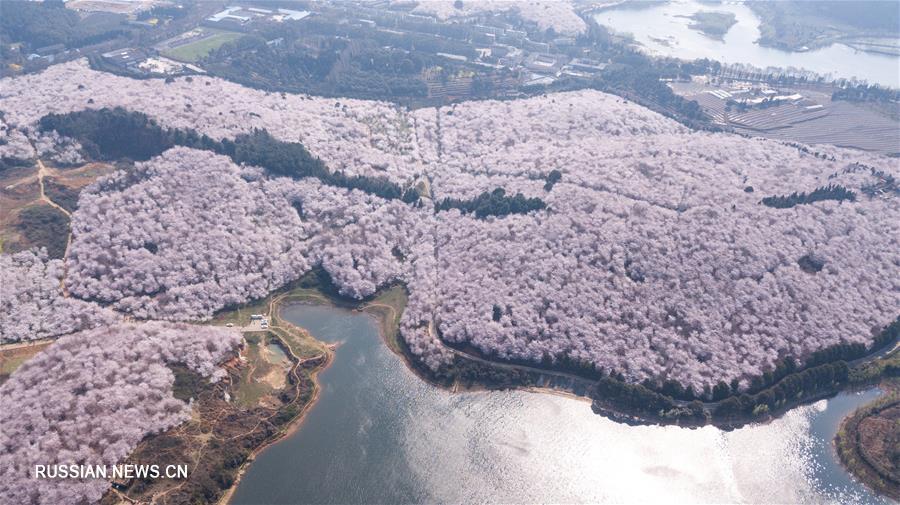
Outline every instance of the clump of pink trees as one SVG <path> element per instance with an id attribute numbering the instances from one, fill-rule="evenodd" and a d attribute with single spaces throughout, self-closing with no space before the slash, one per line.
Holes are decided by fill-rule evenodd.
<path id="1" fill-rule="evenodd" d="M 6 343 L 54 337 L 85 329 L 111 324 L 120 317 L 112 311 L 82 300 L 63 297 L 62 284 L 64 265 L 62 260 L 49 260 L 44 250 L 22 251 L 14 255 L 0 254 L 0 343 Z"/>
<path id="2" fill-rule="evenodd" d="M 344 294 L 361 298 L 375 292 L 376 288 L 400 277 L 402 269 L 394 254 L 411 247 L 417 215 L 426 213 L 398 201 L 389 202 L 359 191 L 326 186 L 314 180 L 264 179 L 252 170 L 243 171 L 224 156 L 186 148 L 175 148 L 152 160 L 137 165 L 134 171 L 117 173 L 84 190 L 73 220 L 73 237 L 67 286 L 75 296 L 104 303 L 140 318 L 186 320 L 207 318 L 216 310 L 263 296 L 321 263 L 332 275 Z"/>
<path id="3" fill-rule="evenodd" d="M 138 164 L 132 172 L 118 172 L 88 188 L 82 193 L 72 226 L 74 237 L 69 254 L 68 288 L 73 295 L 103 303 L 112 303 L 115 309 L 148 319 L 195 319 L 210 315 L 211 307 L 219 308 L 263 296 L 310 266 L 302 252 L 306 250 L 309 232 L 294 209 L 268 197 L 261 188 L 261 183 L 247 183 L 227 158 L 189 149 L 173 149 L 150 162 Z"/>
<path id="4" fill-rule="evenodd" d="M 455 0 L 429 0 L 417 3 L 414 11 L 433 15 L 441 19 L 446 19 L 456 17 L 466 17 L 478 14 L 514 11 L 524 20 L 536 24 L 543 32 L 552 27 L 556 33 L 574 35 L 585 32 L 587 25 L 575 11 L 573 2 L 566 0 L 473 0 L 459 2 Z"/>
<path id="5" fill-rule="evenodd" d="M 867 342 L 899 307 L 896 283 L 898 226 L 896 199 L 863 200 L 850 204 L 822 202 L 785 211 L 762 206 L 743 175 L 724 176 L 707 183 L 709 170 L 724 170 L 713 161 L 674 173 L 648 166 L 654 156 L 646 156 L 629 168 L 630 182 L 575 183 L 591 176 L 588 168 L 575 173 L 576 162 L 564 168 L 563 179 L 547 193 L 542 180 L 491 174 L 473 180 L 472 186 L 504 186 L 542 197 L 550 210 L 481 220 L 453 209 L 435 213 L 427 198 L 421 208 L 307 180 L 267 179 L 252 169 L 242 169 L 223 156 L 178 147 L 125 173 L 100 181 L 83 195 L 75 219 L 68 286 L 71 292 L 143 318 L 201 319 L 224 307 L 260 297 L 321 264 L 344 295 L 362 299 L 392 281 L 405 281 L 411 293 L 401 329 L 413 352 L 435 368 L 450 355 L 440 340 L 471 344 L 496 358 L 577 363 L 623 374 L 630 380 L 675 380 L 701 391 L 717 383 L 757 376 L 784 356 L 804 357 L 821 348 L 840 343 Z M 679 178 L 680 189 L 667 192 L 638 178 Z M 806 271 L 799 259 L 813 255 L 824 265 L 818 273 Z M 760 192 L 783 188 L 760 175 L 754 180 Z M 714 142 L 700 137 L 700 147 L 715 156 Z M 837 175 L 831 178 L 851 185 L 865 182 Z M 183 187 L 204 188 L 187 194 L 178 191 Z M 674 150 L 667 160 L 681 160 Z M 791 159 L 789 149 L 779 159 Z"/>
<path id="6" fill-rule="evenodd" d="M 897 160 L 830 147 L 815 148 L 827 156 L 770 140 L 694 131 L 621 98 L 590 90 L 554 94 L 515 101 L 481 101 L 408 112 L 383 103 L 264 93 L 212 78 L 136 81 L 89 70 L 83 62 L 73 62 L 0 83 L 8 124 L 27 128 L 48 112 L 122 106 L 147 113 L 166 127 L 192 128 L 221 140 L 258 126 L 284 140 L 301 141 L 335 171 L 388 177 L 403 187 L 426 186 L 434 200 L 469 199 L 498 188 L 546 202 L 546 210 L 482 219 L 452 209 L 435 213 L 431 198 L 409 205 L 306 180 L 271 179 L 255 167 L 237 167 L 226 158 L 187 149 L 173 149 L 127 173 L 113 175 L 85 191 L 75 216 L 67 286 L 76 297 L 106 304 L 142 319 L 202 319 L 222 308 L 262 296 L 321 264 L 343 294 L 362 299 L 390 282 L 403 281 L 411 291 L 401 330 L 412 351 L 434 368 L 449 357 L 445 342 L 466 343 L 499 358 L 575 364 L 620 372 L 631 381 L 677 381 L 698 391 L 721 382 L 746 381 L 787 355 L 802 360 L 815 351 L 838 343 L 871 343 L 873 333 L 900 313 L 900 210 L 897 198 L 861 196 L 856 202 L 825 201 L 778 210 L 759 204 L 764 197 L 810 191 L 834 183 L 861 195 L 877 175 L 846 169 L 857 161 L 897 178 Z M 544 183 L 554 170 L 562 176 L 550 189 Z M 815 258 L 815 270 L 802 258 Z"/>
<path id="7" fill-rule="evenodd" d="M 172 397 L 174 375 L 168 365 L 180 363 L 213 380 L 218 376 L 217 365 L 233 352 L 241 340 L 239 333 L 221 328 L 152 322 L 140 324 L 117 324 L 65 336 L 21 366 L 0 389 L 0 502 L 14 504 L 72 504 L 97 502 L 109 486 L 108 479 L 36 479 L 34 465 L 113 465 L 123 460 L 146 435 L 163 431 L 184 422 L 189 416 L 191 405 Z"/>
<path id="8" fill-rule="evenodd" d="M 177 78 L 168 84 L 162 79 L 136 80 L 90 69 L 86 59 L 50 66 L 41 73 L 0 80 L 0 108 L 8 125 L 19 129 L 33 127 L 39 119 L 50 112 L 63 113 L 86 109 L 121 106 L 147 114 L 165 127 L 194 129 L 215 139 L 231 138 L 254 129 L 266 129 L 279 140 L 303 143 L 313 154 L 322 158 L 332 170 L 354 175 L 385 176 L 398 183 L 408 182 L 417 175 L 417 146 L 408 113 L 389 103 L 362 100 L 264 92 L 212 77 Z"/>
<path id="9" fill-rule="evenodd" d="M 778 211 L 760 205 L 761 198 L 837 183 L 853 190 L 874 182 L 872 175 L 844 170 L 855 159 L 866 159 L 897 176 L 895 160 L 826 147 L 827 158 L 769 140 L 687 131 L 676 123 L 612 96 L 583 90 L 518 101 L 463 103 L 448 109 L 417 111 L 426 165 L 435 194 L 467 199 L 498 186 L 545 200 L 550 211 L 483 221 L 451 212 L 437 214 L 435 229 L 436 280 L 427 284 L 429 303 L 418 303 L 414 285 L 405 333 L 429 349 L 436 332 L 446 341 L 470 344 L 498 358 L 572 363 L 621 372 L 632 382 L 675 380 L 698 391 L 722 381 L 741 380 L 760 374 L 786 355 L 802 360 L 816 350 L 840 343 L 871 343 L 872 335 L 900 313 L 898 292 L 900 216 L 897 198 L 863 199 L 852 204 L 824 202 Z M 817 273 L 804 272 L 800 259 L 810 255 L 823 259 L 825 267 Z M 544 190 L 544 178 L 553 169 L 563 176 L 550 192 Z M 422 321 L 435 321 L 434 331 L 424 331 Z"/>
<path id="10" fill-rule="evenodd" d="M 0 116 L 0 159 L 15 160 L 20 163 L 27 160 L 31 160 L 35 156 L 35 152 L 26 134 L 18 129 L 8 125 Z"/>

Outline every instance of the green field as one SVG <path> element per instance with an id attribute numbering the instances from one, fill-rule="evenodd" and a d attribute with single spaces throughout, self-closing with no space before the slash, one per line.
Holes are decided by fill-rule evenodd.
<path id="1" fill-rule="evenodd" d="M 176 60 L 187 62 L 196 62 L 209 54 L 210 52 L 226 43 L 234 41 L 243 36 L 243 34 L 239 33 L 215 30 L 211 30 L 212 35 L 208 37 L 177 47 L 163 51 L 163 55 Z"/>

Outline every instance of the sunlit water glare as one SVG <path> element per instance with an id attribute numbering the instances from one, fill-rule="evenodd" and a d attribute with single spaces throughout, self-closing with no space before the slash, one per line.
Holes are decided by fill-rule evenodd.
<path id="1" fill-rule="evenodd" d="M 420 381 L 382 342 L 370 316 L 326 307 L 298 305 L 285 308 L 283 316 L 325 341 L 342 342 L 333 365 L 319 376 L 324 391 L 299 431 L 259 455 L 238 487 L 232 503 L 496 503 L 707 503 L 711 502 L 780 503 L 870 503 L 878 500 L 836 465 L 829 441 L 842 415 L 877 394 L 847 395 L 794 410 L 772 423 L 726 432 L 710 427 L 692 430 L 673 427 L 634 427 L 616 423 L 592 413 L 588 403 L 555 395 L 518 392 L 449 393 Z"/>

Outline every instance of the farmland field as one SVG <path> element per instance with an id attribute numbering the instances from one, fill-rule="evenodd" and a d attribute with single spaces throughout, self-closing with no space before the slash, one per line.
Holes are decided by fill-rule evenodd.
<path id="1" fill-rule="evenodd" d="M 195 62 L 206 56 L 212 51 L 226 43 L 239 39 L 244 34 L 218 30 L 209 30 L 209 36 L 204 37 L 192 42 L 165 50 L 163 55 L 173 59 L 185 62 Z"/>

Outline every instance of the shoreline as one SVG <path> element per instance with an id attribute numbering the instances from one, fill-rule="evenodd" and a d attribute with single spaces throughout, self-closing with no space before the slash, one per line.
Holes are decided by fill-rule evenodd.
<path id="1" fill-rule="evenodd" d="M 854 389 L 860 385 L 849 384 L 805 397 L 797 402 L 783 405 L 766 417 L 718 422 L 708 419 L 698 424 L 683 424 L 631 414 L 621 409 L 601 404 L 587 391 L 582 395 L 569 388 L 545 384 L 518 384 L 506 385 L 472 381 L 464 383 L 457 378 L 450 384 L 441 381 L 418 364 L 405 346 L 398 331 L 393 335 L 388 335 L 384 323 L 396 324 L 401 314 L 392 305 L 378 304 L 390 308 L 396 321 L 387 321 L 387 314 L 375 310 L 371 302 L 390 288 L 380 290 L 364 301 L 345 300 L 317 286 L 308 292 L 276 295 L 269 303 L 270 315 L 292 326 L 302 329 L 280 317 L 283 308 L 292 305 L 316 305 L 348 310 L 369 315 L 376 322 L 382 343 L 395 355 L 401 359 L 407 369 L 419 379 L 449 393 L 513 390 L 539 394 L 548 394 L 590 404 L 593 411 L 615 422 L 633 425 L 675 425 L 690 429 L 711 425 L 721 430 L 728 431 L 752 424 L 768 424 L 792 409 L 832 397 L 842 391 Z M 286 439 L 302 427 L 307 415 L 317 403 L 321 392 L 318 374 L 328 368 L 336 358 L 335 350 L 338 344 L 329 344 L 319 341 L 328 349 L 326 361 L 310 374 L 316 390 L 300 414 L 281 433 L 253 451 L 239 469 L 231 486 L 216 503 L 220 505 L 230 505 L 237 486 L 257 457 L 270 447 Z M 885 354 L 885 349 L 874 350 L 870 355 L 860 359 L 858 365 L 865 365 L 897 351 L 898 347 L 895 342 Z M 484 364 L 498 369 L 500 365 L 514 370 L 520 365 L 501 363 Z M 553 371 L 545 371 L 540 374 L 553 375 Z M 857 476 L 845 468 L 853 477 Z M 722 401 L 709 403 L 714 405 Z"/>
<path id="2" fill-rule="evenodd" d="M 287 426 L 274 437 L 252 451 L 241 465 L 235 475 L 232 484 L 216 501 L 216 505 L 230 505 L 236 490 L 244 476 L 258 456 L 274 445 L 283 441 L 292 435 L 303 426 L 307 416 L 318 402 L 321 394 L 321 386 L 318 379 L 319 374 L 329 368 L 335 360 L 335 352 L 339 344 L 331 344 L 317 340 L 310 333 L 311 337 L 327 349 L 325 362 L 314 369 L 310 374 L 314 389 L 313 395 L 296 417 L 289 422 Z M 270 318 L 278 317 L 279 322 L 306 332 L 306 330 L 280 317 L 281 311 L 285 304 L 307 304 L 311 305 L 320 304 L 337 306 L 322 292 L 320 297 L 305 293 L 293 294 L 288 292 L 275 295 L 268 303 L 268 314 Z M 291 300 L 292 297 L 299 298 L 309 298 L 309 300 Z M 289 351 L 295 359 L 300 360 L 288 347 Z"/>
<path id="3" fill-rule="evenodd" d="M 859 430 L 859 424 L 867 418 L 877 416 L 883 411 L 900 406 L 900 388 L 896 384 L 882 387 L 883 391 L 877 398 L 859 407 L 844 417 L 839 424 L 836 432 L 831 441 L 831 447 L 842 469 L 877 495 L 885 496 L 893 500 L 900 500 L 900 482 L 896 476 L 883 474 L 881 470 L 860 449 Z M 881 386 L 885 386 L 885 380 Z"/>
<path id="4" fill-rule="evenodd" d="M 475 356 L 450 346 L 446 347 L 454 352 L 454 366 L 461 363 L 475 368 L 476 378 L 467 377 L 464 383 L 458 376 L 452 376 L 452 381 L 442 381 L 436 372 L 419 363 L 406 346 L 400 335 L 386 335 L 384 325 L 379 324 L 379 333 L 384 344 L 419 378 L 429 384 L 451 392 L 503 390 L 510 389 L 559 394 L 591 403 L 594 412 L 621 423 L 643 425 L 675 425 L 688 428 L 697 428 L 709 425 L 728 431 L 752 424 L 766 424 L 795 408 L 835 396 L 840 392 L 866 386 L 873 380 L 833 382 L 824 387 L 800 390 L 802 394 L 758 412 L 717 417 L 715 411 L 723 403 L 745 397 L 754 398 L 758 395 L 770 393 L 789 379 L 810 372 L 840 364 L 852 372 L 900 351 L 900 343 L 896 335 L 867 351 L 866 355 L 848 361 L 836 360 L 813 366 L 799 368 L 752 393 L 731 394 L 719 400 L 713 401 L 703 399 L 685 400 L 673 398 L 645 388 L 640 385 L 625 384 L 664 398 L 672 402 L 672 409 L 682 413 L 692 407 L 703 409 L 702 414 L 695 412 L 693 416 L 672 417 L 637 413 L 618 403 L 616 399 L 608 396 L 595 397 L 589 387 L 580 393 L 575 382 L 594 383 L 599 381 L 567 370 L 543 369 L 540 364 L 526 365 L 515 362 L 492 361 L 489 357 Z M 385 315 L 373 310 L 373 300 L 395 286 L 385 287 L 366 299 L 358 301 L 341 297 L 332 286 L 320 282 L 312 289 L 315 294 L 304 294 L 295 302 L 321 304 L 370 314 L 380 322 Z M 488 368 L 492 372 L 507 373 L 506 382 L 488 381 L 478 377 L 476 373 Z M 281 297 L 279 303 L 289 301 L 290 297 Z M 401 312 L 393 314 L 398 321 Z M 900 325 L 900 317 L 892 324 Z M 891 330 L 889 324 L 884 332 Z"/>
<path id="5" fill-rule="evenodd" d="M 275 436 L 253 450 L 239 468 L 234 477 L 232 484 L 215 503 L 219 505 L 229 505 L 231 501 L 239 483 L 257 457 L 269 448 L 295 433 L 303 424 L 308 414 L 319 400 L 321 389 L 318 379 L 318 374 L 330 367 L 334 360 L 334 350 L 326 345 L 330 349 L 327 353 L 325 362 L 309 373 L 315 388 L 311 398 L 304 406 L 299 414 L 282 430 Z"/>

